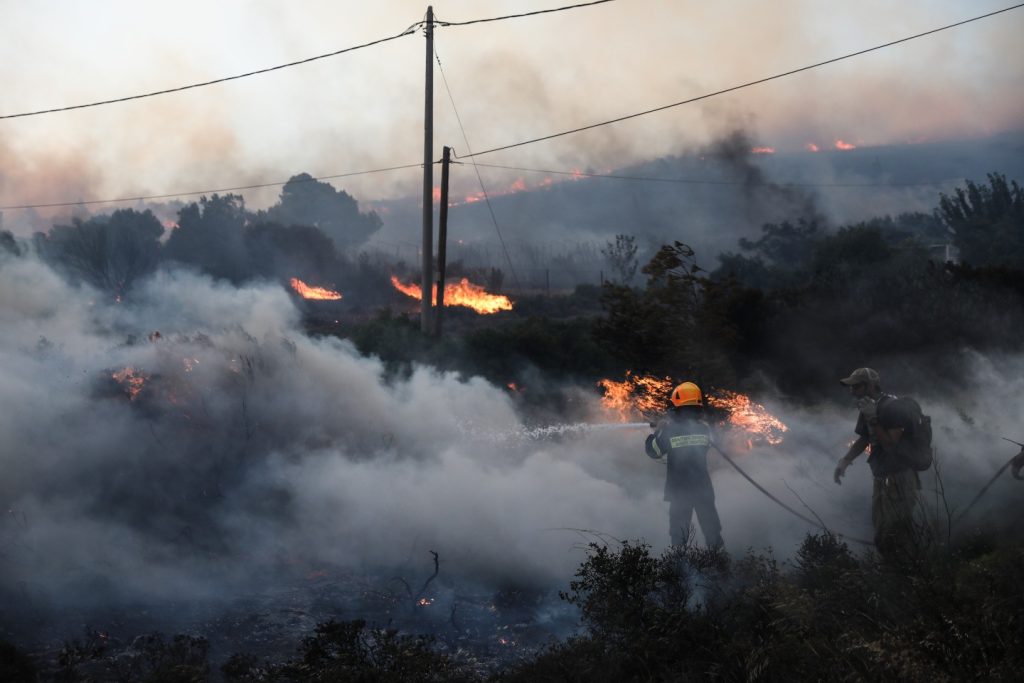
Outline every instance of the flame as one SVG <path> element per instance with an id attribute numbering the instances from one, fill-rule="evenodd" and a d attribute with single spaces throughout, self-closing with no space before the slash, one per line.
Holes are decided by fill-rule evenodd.
<path id="1" fill-rule="evenodd" d="M 604 411 L 622 422 L 629 422 L 644 418 L 645 416 L 664 412 L 666 399 L 672 388 L 672 381 L 669 377 L 661 378 L 650 376 L 634 376 L 631 371 L 627 371 L 624 380 L 620 382 L 608 379 L 602 379 L 597 383 L 604 391 L 601 401 Z"/>
<path id="2" fill-rule="evenodd" d="M 805 149 L 811 152 L 816 152 L 820 151 L 820 147 L 816 144 L 812 142 L 808 142 L 805 146 Z"/>
<path id="3" fill-rule="evenodd" d="M 777 418 L 772 415 L 762 406 L 750 400 L 749 396 L 726 390 L 718 390 L 705 398 L 710 407 L 728 411 L 728 424 L 741 429 L 748 434 L 747 444 L 750 448 L 757 442 L 762 441 L 772 445 L 780 445 L 783 440 L 782 434 L 788 431 L 788 427 Z"/>
<path id="4" fill-rule="evenodd" d="M 559 182 L 574 182 L 582 180 L 588 177 L 580 168 L 573 168 L 565 181 L 557 181 L 551 177 L 546 177 L 532 186 L 522 177 L 517 178 L 506 188 L 492 190 L 486 193 L 479 191 L 465 195 L 460 202 L 449 200 L 449 207 L 476 203 L 486 199 L 535 190 L 547 189 Z M 435 187 L 435 202 L 439 202 L 439 189 Z"/>
<path id="5" fill-rule="evenodd" d="M 457 283 L 447 282 L 444 291 L 444 306 L 451 306 L 459 305 L 471 308 L 480 314 L 491 314 L 503 310 L 512 310 L 512 303 L 507 296 L 489 294 L 482 287 L 470 283 L 467 278 L 463 278 Z M 410 297 L 421 300 L 421 288 L 417 285 L 401 283 L 396 276 L 391 276 L 391 282 L 395 288 Z M 436 283 L 432 289 L 432 302 L 436 303 L 437 295 Z"/>
<path id="6" fill-rule="evenodd" d="M 142 390 L 149 376 L 141 371 L 129 366 L 112 373 L 112 377 L 125 391 L 130 401 L 134 401 Z"/>
<path id="7" fill-rule="evenodd" d="M 301 296 L 305 299 L 324 300 L 338 300 L 342 298 L 342 294 L 336 291 L 320 287 L 313 287 L 308 285 L 300 279 L 292 277 L 290 281 L 291 287 Z"/>
<path id="8" fill-rule="evenodd" d="M 622 382 L 602 378 L 597 384 L 605 391 L 601 401 L 603 409 L 610 418 L 623 422 L 629 422 L 664 413 L 673 384 L 671 377 L 635 376 L 629 370 Z M 726 390 L 718 390 L 705 397 L 706 406 L 727 413 L 721 425 L 744 434 L 747 447 L 752 448 L 756 443 L 781 444 L 783 440 L 782 434 L 788 431 L 788 427 L 759 404 L 752 401 L 746 395 Z"/>
<path id="9" fill-rule="evenodd" d="M 835 148 L 842 151 L 847 151 L 851 150 L 856 149 L 856 145 L 849 143 L 845 142 L 841 139 L 837 139 L 835 143 Z"/>
<path id="10" fill-rule="evenodd" d="M 754 154 L 774 154 L 776 150 L 772 147 L 768 146 L 759 146 L 752 148 L 751 152 Z"/>

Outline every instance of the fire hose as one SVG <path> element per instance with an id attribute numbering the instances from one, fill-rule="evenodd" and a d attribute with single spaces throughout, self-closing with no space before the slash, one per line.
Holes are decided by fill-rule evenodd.
<path id="1" fill-rule="evenodd" d="M 802 514 L 779 499 L 759 484 L 751 477 L 720 447 L 712 441 L 711 446 L 738 472 L 749 482 L 756 488 L 774 502 L 787 511 L 804 521 L 814 526 L 822 529 L 828 533 L 858 543 L 865 545 L 874 545 L 872 541 L 865 540 L 844 534 L 832 531 L 819 520 L 815 520 Z"/>
<path id="2" fill-rule="evenodd" d="M 982 488 L 974 498 L 960 514 L 953 523 L 956 524 L 963 520 L 972 508 L 983 496 L 992 485 L 1003 473 L 1007 468 L 1012 466 L 1011 475 L 1018 480 L 1024 479 L 1024 477 L 1020 476 L 1020 472 L 1024 463 L 1024 444 L 1012 440 L 1005 437 L 1000 437 L 1005 440 L 1015 444 L 1021 446 L 1021 451 L 1004 464 Z"/>

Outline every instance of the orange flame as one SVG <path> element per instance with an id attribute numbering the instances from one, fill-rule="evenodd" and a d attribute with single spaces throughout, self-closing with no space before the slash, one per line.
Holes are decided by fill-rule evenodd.
<path id="1" fill-rule="evenodd" d="M 835 148 L 842 151 L 847 151 L 851 150 L 856 149 L 856 145 L 849 143 L 845 142 L 839 138 L 835 143 Z"/>
<path id="2" fill-rule="evenodd" d="M 749 434 L 747 442 L 749 448 L 756 442 L 763 441 L 771 445 L 780 445 L 783 440 L 782 434 L 788 431 L 788 427 L 759 404 L 752 402 L 748 396 L 726 390 L 718 390 L 712 395 L 707 396 L 707 404 L 712 407 L 728 411 L 728 422 L 731 426 L 740 428 Z"/>
<path id="3" fill-rule="evenodd" d="M 752 148 L 751 152 L 754 154 L 774 154 L 776 150 L 772 147 L 768 146 L 758 146 Z"/>
<path id="4" fill-rule="evenodd" d="M 141 371 L 129 366 L 112 373 L 112 377 L 124 390 L 130 400 L 134 401 L 142 390 L 149 376 Z"/>
<path id="5" fill-rule="evenodd" d="M 480 286 L 470 283 L 467 278 L 463 278 L 457 283 L 446 283 L 444 291 L 444 306 L 451 306 L 459 305 L 471 308 L 480 314 L 490 314 L 505 310 L 512 310 L 512 303 L 507 296 L 489 294 Z M 400 282 L 396 276 L 391 276 L 391 282 L 398 291 L 418 300 L 422 299 L 420 286 L 410 284 L 406 285 Z M 436 303 L 437 297 L 437 288 L 436 283 L 432 289 L 432 302 Z"/>
<path id="6" fill-rule="evenodd" d="M 624 380 L 620 382 L 608 379 L 602 379 L 597 383 L 604 391 L 601 401 L 603 409 L 610 415 L 614 415 L 620 422 L 631 422 L 653 414 L 664 412 L 666 399 L 672 388 L 671 378 L 660 378 L 652 376 L 634 376 L 631 371 L 627 371 Z"/>
<path id="7" fill-rule="evenodd" d="M 805 149 L 811 152 L 816 152 L 820 151 L 820 147 L 816 144 L 812 142 L 808 142 L 805 146 Z"/>
<path id="8" fill-rule="evenodd" d="M 664 413 L 673 384 L 672 379 L 652 376 L 635 376 L 628 370 L 622 383 L 604 378 L 597 383 L 604 391 L 601 401 L 603 409 L 610 418 L 626 423 Z M 741 431 L 749 448 L 758 443 L 777 445 L 783 442 L 782 434 L 788 431 L 788 427 L 759 404 L 752 402 L 748 396 L 727 390 L 718 390 L 704 398 L 709 407 L 728 413 L 722 425 Z"/>
<path id="9" fill-rule="evenodd" d="M 320 287 L 316 287 L 310 286 L 301 280 L 293 277 L 290 281 L 291 287 L 301 296 L 305 299 L 322 300 L 338 300 L 342 298 L 342 294 L 336 291 Z"/>

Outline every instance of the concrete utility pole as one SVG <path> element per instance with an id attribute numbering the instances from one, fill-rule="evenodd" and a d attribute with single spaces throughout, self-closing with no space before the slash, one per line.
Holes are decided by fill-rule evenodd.
<path id="1" fill-rule="evenodd" d="M 446 264 L 446 254 L 449 176 L 451 148 L 444 145 L 442 159 L 442 169 L 439 214 L 438 257 L 438 271 L 436 311 L 436 335 L 441 336 L 444 299 L 444 295 Z"/>
<path id="2" fill-rule="evenodd" d="M 432 214 L 433 178 L 432 172 L 433 122 L 433 71 L 432 67 L 433 51 L 433 30 L 434 18 L 432 6 L 428 6 L 425 30 L 426 40 L 425 103 L 424 128 L 424 145 L 422 239 L 421 316 L 421 332 L 428 335 L 431 331 L 432 287 L 433 276 L 432 272 L 433 254 Z"/>

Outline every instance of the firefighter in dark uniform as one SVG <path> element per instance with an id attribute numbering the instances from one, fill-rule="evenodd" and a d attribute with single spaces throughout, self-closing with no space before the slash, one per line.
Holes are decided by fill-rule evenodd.
<path id="1" fill-rule="evenodd" d="M 671 540 L 673 545 L 682 545 L 688 540 L 692 514 L 696 512 L 700 527 L 708 547 L 722 546 L 721 525 L 715 505 L 714 493 L 707 466 L 707 453 L 711 444 L 709 427 L 703 420 L 703 404 L 701 390 L 693 382 L 685 382 L 675 387 L 671 395 L 671 407 L 664 420 L 658 423 L 655 432 L 647 437 L 645 448 L 647 455 L 654 459 L 667 458 L 667 472 L 664 499 L 670 503 L 669 514 Z"/>

